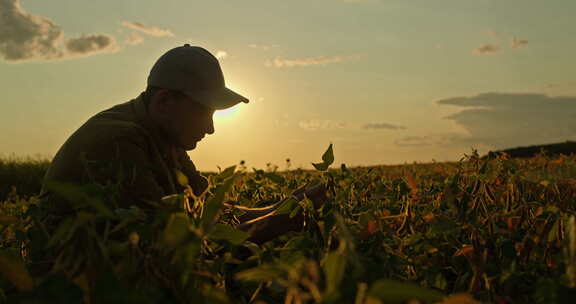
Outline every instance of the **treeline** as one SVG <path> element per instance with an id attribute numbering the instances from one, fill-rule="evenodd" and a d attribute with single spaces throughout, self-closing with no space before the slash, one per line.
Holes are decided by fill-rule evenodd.
<path id="1" fill-rule="evenodd" d="M 30 197 L 39 194 L 41 188 L 42 180 L 50 164 L 49 160 L 41 158 L 34 158 L 30 157 L 24 158 L 20 158 L 12 157 L 8 158 L 0 158 L 0 202 L 7 200 L 9 196 L 17 195 L 24 198 Z"/>
<path id="2" fill-rule="evenodd" d="M 558 156 L 562 154 L 567 155 L 576 154 L 576 142 L 572 141 L 567 141 L 563 143 L 559 143 L 540 145 L 535 145 L 524 147 L 519 147 L 496 151 L 491 151 L 484 157 L 491 159 L 495 158 L 499 153 L 505 153 L 509 156 L 515 158 L 528 158 L 533 157 L 539 154 L 543 153 L 549 156 Z"/>

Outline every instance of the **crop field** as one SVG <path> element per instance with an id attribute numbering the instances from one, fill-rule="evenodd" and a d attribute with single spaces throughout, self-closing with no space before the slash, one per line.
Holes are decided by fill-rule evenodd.
<path id="1" fill-rule="evenodd" d="M 112 209 L 104 202 L 105 193 L 115 190 L 114 185 L 53 185 L 75 211 L 50 234 L 43 225 L 46 211 L 36 194 L 47 162 L 0 162 L 0 180 L 4 197 L 0 205 L 0 303 L 201 303 L 572 303 L 576 293 L 576 156 L 550 157 L 544 154 L 525 159 L 511 159 L 504 155 L 484 160 L 474 151 L 457 162 L 349 168 L 335 164 L 331 145 L 313 170 L 257 170 L 237 165 L 209 175 L 210 189 L 190 203 L 180 195 L 165 197 L 152 212 L 145 213 L 138 208 Z M 247 242 L 248 234 L 226 223 L 226 214 L 221 212 L 224 202 L 237 202 L 246 206 L 258 206 L 287 198 L 292 191 L 308 183 L 327 185 L 328 199 L 321 208 L 315 210 L 309 198 L 299 201 L 286 199 L 277 212 L 294 215 L 303 211 L 305 223 L 302 231 L 289 233 L 261 245 Z M 57 257 L 51 272 L 43 272 L 42 256 L 49 252 Z"/>

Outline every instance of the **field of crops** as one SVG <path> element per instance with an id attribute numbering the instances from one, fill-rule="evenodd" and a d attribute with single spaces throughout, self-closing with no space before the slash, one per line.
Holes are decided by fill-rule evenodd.
<path id="1" fill-rule="evenodd" d="M 22 193 L 17 186 L 27 180 L 18 175 L 18 167 L 26 171 L 20 175 L 38 174 L 31 167 L 45 167 L 46 163 L 26 164 L 0 163 L 0 175 L 4 188 L 15 180 L 16 186 L 0 205 L 0 303 L 152 303 L 552 303 L 571 303 L 576 296 L 576 156 L 549 157 L 542 155 L 528 159 L 509 159 L 504 155 L 492 160 L 481 159 L 474 151 L 458 162 L 353 168 L 333 165 L 331 146 L 313 170 L 253 170 L 240 166 L 209 175 L 210 190 L 188 205 L 182 196 L 166 197 L 154 212 L 145 214 L 137 208 L 111 210 L 101 197 L 115 188 L 109 185 L 55 186 L 77 211 L 51 234 L 41 224 L 46 212 L 33 193 Z M 304 212 L 305 224 L 302 231 L 290 233 L 259 246 L 246 241 L 248 234 L 223 223 L 223 202 L 232 201 L 251 206 L 279 200 L 306 183 L 324 183 L 327 187 L 329 200 L 317 211 L 308 199 L 298 202 L 287 199 L 278 212 L 293 214 Z M 53 273 L 40 272 L 44 251 L 57 255 Z"/>

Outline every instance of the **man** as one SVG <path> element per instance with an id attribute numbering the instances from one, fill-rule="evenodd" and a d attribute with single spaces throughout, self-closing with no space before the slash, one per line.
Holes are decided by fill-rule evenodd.
<path id="1" fill-rule="evenodd" d="M 101 112 L 92 117 L 70 136 L 54 157 L 44 179 L 41 197 L 46 199 L 52 210 L 62 218 L 72 212 L 71 208 L 58 203 L 50 186 L 54 182 L 61 182 L 82 184 L 93 183 L 118 185 L 118 195 L 107 200 L 116 207 L 126 208 L 133 205 L 146 209 L 158 203 L 163 197 L 174 194 L 184 193 L 191 199 L 205 191 L 208 185 L 207 181 L 197 170 L 186 152 L 193 149 L 204 136 L 214 133 L 213 116 L 214 111 L 231 107 L 241 102 L 248 103 L 248 99 L 226 87 L 218 60 L 204 48 L 186 45 L 171 49 L 160 57 L 152 68 L 148 77 L 146 91 L 134 99 Z M 286 232 L 301 229 L 302 216 L 292 217 L 274 214 L 277 205 L 258 209 L 227 206 L 226 207 L 242 209 L 245 213 L 241 218 L 240 228 L 251 232 L 253 242 L 262 243 Z M 294 193 L 297 199 L 302 199 L 305 193 L 318 205 L 324 200 L 324 188 L 320 186 L 312 189 L 301 188 Z"/>

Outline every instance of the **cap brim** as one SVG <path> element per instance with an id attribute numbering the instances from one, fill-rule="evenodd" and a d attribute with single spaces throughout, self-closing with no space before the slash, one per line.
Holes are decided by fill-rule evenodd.
<path id="1" fill-rule="evenodd" d="M 198 102 L 212 109 L 217 110 L 225 109 L 233 106 L 241 102 L 248 103 L 249 99 L 235 92 L 228 88 L 225 87 L 219 90 L 195 92 L 190 92 L 184 91 L 185 94 L 194 99 Z"/>

